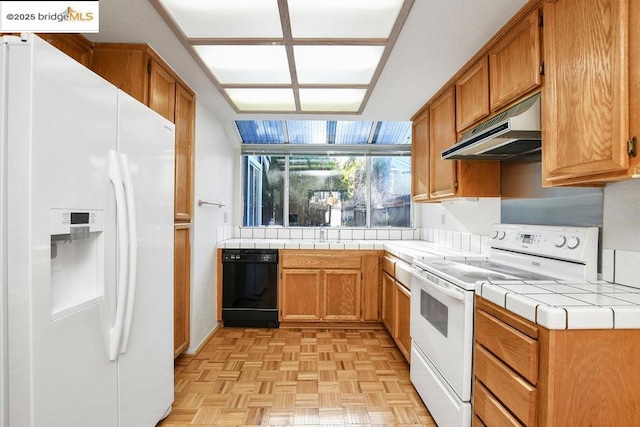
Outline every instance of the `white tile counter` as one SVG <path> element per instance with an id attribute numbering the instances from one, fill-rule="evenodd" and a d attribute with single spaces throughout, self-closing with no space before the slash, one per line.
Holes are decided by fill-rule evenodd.
<path id="1" fill-rule="evenodd" d="M 497 282 L 483 282 L 476 287 L 477 294 L 490 301 L 520 316 L 549 329 L 640 329 L 640 289 L 633 287 L 601 281 L 589 282 L 550 281 L 544 282 L 501 281 Z"/>
<path id="2" fill-rule="evenodd" d="M 439 245 L 421 240 L 332 240 L 321 242 L 317 240 L 293 239 L 257 239 L 236 238 L 218 242 L 217 247 L 223 249 L 303 249 L 368 250 L 384 250 L 408 263 L 412 263 L 414 258 L 431 255 L 437 250 L 444 256 L 452 254 L 468 254 L 476 258 L 480 255 L 476 253 Z"/>

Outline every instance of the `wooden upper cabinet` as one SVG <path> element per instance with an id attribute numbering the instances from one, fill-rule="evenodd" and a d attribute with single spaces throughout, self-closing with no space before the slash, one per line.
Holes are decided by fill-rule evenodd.
<path id="1" fill-rule="evenodd" d="M 175 118 L 176 96 L 176 80 L 155 60 L 149 59 L 149 107 L 160 114 L 168 120 L 173 122 Z"/>
<path id="2" fill-rule="evenodd" d="M 181 85 L 176 86 L 175 107 L 175 216 L 176 220 L 180 220 L 189 221 L 192 213 L 193 188 L 192 181 L 193 177 L 191 171 L 193 167 L 193 161 L 194 155 L 193 151 L 194 115 L 195 103 L 194 96 L 184 89 Z"/>
<path id="3" fill-rule="evenodd" d="M 427 110 L 420 115 L 412 124 L 412 199 L 417 202 L 428 200 L 428 190 L 429 152 L 429 111 Z"/>
<path id="4" fill-rule="evenodd" d="M 445 149 L 455 144 L 457 135 L 456 131 L 455 108 L 455 87 L 451 86 L 436 99 L 433 102 L 429 107 L 429 175 L 429 197 L 433 198 L 456 195 L 457 182 L 456 171 L 457 161 L 447 160 L 441 160 L 441 152 Z"/>
<path id="5" fill-rule="evenodd" d="M 541 64 L 541 46 L 539 12 L 537 8 L 526 16 L 503 36 L 489 49 L 490 91 L 490 111 L 495 111 L 520 98 L 540 86 L 541 82 L 540 68 Z M 566 28 L 567 34 L 571 34 L 575 38 L 577 33 L 571 28 Z"/>
<path id="6" fill-rule="evenodd" d="M 92 56 L 92 51 L 93 43 L 81 34 L 77 33 L 70 34 L 68 33 L 39 33 L 38 36 L 69 56 L 88 68 L 91 68 Z"/>
<path id="7" fill-rule="evenodd" d="M 635 24 L 640 17 L 640 3 L 634 0 L 602 0 L 590 3 L 588 8 L 581 0 L 560 0 L 544 4 L 544 27 L 545 85 L 543 89 L 542 115 L 543 127 L 543 185 L 547 186 L 615 180 L 626 178 L 633 174 L 639 158 L 629 159 L 626 142 L 640 131 L 640 103 L 637 99 L 640 92 L 640 31 Z"/>
<path id="8" fill-rule="evenodd" d="M 116 43 L 96 43 L 94 47 L 91 69 L 104 78 L 145 105 L 149 106 L 149 78 L 150 66 L 147 45 Z"/>
<path id="9" fill-rule="evenodd" d="M 193 156 L 195 101 L 195 95 L 173 70 L 147 44 L 95 43 L 93 53 L 92 68 L 95 72 L 175 124 L 175 222 L 189 222 L 192 214 L 193 188 Z"/>
<path id="10" fill-rule="evenodd" d="M 484 56 L 472 66 L 459 78 L 455 81 L 456 105 L 456 131 L 462 132 L 469 128 L 480 120 L 488 116 L 490 112 L 489 105 L 489 68 L 488 57 Z"/>

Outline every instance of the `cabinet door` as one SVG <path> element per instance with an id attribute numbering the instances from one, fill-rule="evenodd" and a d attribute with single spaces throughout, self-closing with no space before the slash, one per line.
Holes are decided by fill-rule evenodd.
<path id="1" fill-rule="evenodd" d="M 559 0 L 544 5 L 545 69 L 545 85 L 542 99 L 543 141 L 543 179 L 546 185 L 553 185 L 556 180 L 627 170 L 629 161 L 624 142 L 629 138 L 628 56 L 629 50 L 628 39 L 629 31 L 628 0 L 602 0 L 585 7 L 584 2 L 577 0 Z M 576 34 L 589 34 L 578 38 Z"/>
<path id="2" fill-rule="evenodd" d="M 176 221 L 190 221 L 192 210 L 192 169 L 193 145 L 194 97 L 180 85 L 177 85 L 176 92 L 175 117 L 175 217 Z"/>
<path id="3" fill-rule="evenodd" d="M 414 201 L 424 201 L 428 199 L 428 182 L 429 160 L 429 113 L 428 110 L 423 113 L 413 122 L 412 129 L 412 197 Z"/>
<path id="4" fill-rule="evenodd" d="M 490 88 L 490 99 L 491 111 L 494 111 L 516 100 L 541 85 L 540 66 L 541 62 L 540 41 L 539 13 L 537 9 L 533 11 L 501 38 L 489 52 Z M 566 28 L 567 35 L 571 34 L 575 38 L 577 33 L 574 28 Z"/>
<path id="5" fill-rule="evenodd" d="M 186 224 L 175 225 L 174 246 L 174 358 L 188 348 L 190 336 L 190 233 L 190 226 Z"/>
<path id="6" fill-rule="evenodd" d="M 359 320 L 361 316 L 361 270 L 326 270 L 323 272 L 324 278 L 323 319 L 336 321 L 353 320 Z"/>
<path id="7" fill-rule="evenodd" d="M 441 152 L 456 143 L 455 98 L 455 89 L 452 85 L 429 106 L 429 128 L 430 132 L 429 141 L 429 198 L 443 197 L 455 195 L 457 186 L 456 173 L 457 161 L 453 160 L 441 160 Z"/>
<path id="8" fill-rule="evenodd" d="M 394 314 L 395 304 L 394 300 L 395 296 L 395 281 L 392 277 L 385 273 L 384 272 L 382 280 L 382 320 L 387 329 L 392 336 L 394 335 Z"/>
<path id="9" fill-rule="evenodd" d="M 398 283 L 396 283 L 395 290 L 395 332 L 394 337 L 397 345 L 407 361 L 410 361 L 411 346 L 410 325 L 410 299 L 411 295 L 410 291 Z"/>
<path id="10" fill-rule="evenodd" d="M 149 107 L 160 114 L 167 119 L 174 122 L 175 106 L 176 84 L 175 80 L 158 62 L 153 59 L 149 59 L 150 63 L 149 92 Z"/>
<path id="11" fill-rule="evenodd" d="M 320 306 L 321 270 L 286 270 L 282 269 L 282 280 L 280 286 L 280 302 L 281 320 L 304 321 L 316 321 L 321 319 Z"/>
<path id="12" fill-rule="evenodd" d="M 485 56 L 477 62 L 458 79 L 455 84 L 456 100 L 456 128 L 458 132 L 462 132 L 481 119 L 489 115 L 489 72 L 488 57 Z"/>
<path id="13" fill-rule="evenodd" d="M 362 285 L 362 321 L 379 321 L 380 269 L 380 256 L 377 254 L 370 254 L 362 255 L 362 272 L 363 276 Z"/>

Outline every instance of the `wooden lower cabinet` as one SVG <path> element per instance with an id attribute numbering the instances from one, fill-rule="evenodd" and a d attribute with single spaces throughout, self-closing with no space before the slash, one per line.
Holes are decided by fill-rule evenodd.
<path id="1" fill-rule="evenodd" d="M 394 336 L 396 343 L 406 359 L 410 362 L 411 347 L 410 324 L 410 313 L 411 301 L 410 303 L 411 294 L 410 290 L 406 288 L 400 283 L 396 283 L 395 294 L 395 332 Z"/>
<path id="2" fill-rule="evenodd" d="M 640 329 L 550 330 L 533 323 L 477 296 L 476 303 L 476 326 L 475 335 L 473 408 L 474 412 L 474 425 L 499 426 L 547 426 L 554 427 L 591 425 L 612 426 L 635 426 L 640 425 L 640 341 Z"/>
<path id="3" fill-rule="evenodd" d="M 283 250 L 280 253 L 280 267 L 279 306 L 281 322 L 314 322 L 321 321 L 334 322 L 379 321 L 379 252 L 370 253 L 361 251 Z"/>
<path id="4" fill-rule="evenodd" d="M 338 321 L 351 320 L 351 321 L 360 320 L 361 308 L 361 270 L 325 270 L 323 273 L 324 294 L 322 299 L 323 305 L 323 314 L 322 318 L 326 320 Z"/>
<path id="5" fill-rule="evenodd" d="M 394 327 L 394 314 L 395 306 L 394 302 L 395 290 L 395 282 L 394 278 L 385 272 L 382 278 L 382 320 L 388 331 L 393 335 Z"/>
<path id="6" fill-rule="evenodd" d="M 174 231 L 174 357 L 176 357 L 188 348 L 190 337 L 190 224 L 176 224 Z"/>
<path id="7" fill-rule="evenodd" d="M 302 270 L 283 270 L 281 276 L 281 281 L 279 289 L 280 295 L 280 320 L 285 321 L 317 321 L 321 319 L 320 305 L 321 293 L 321 285 L 322 271 L 317 269 L 311 270 L 300 269 Z"/>
<path id="8" fill-rule="evenodd" d="M 410 362 L 411 347 L 410 324 L 411 293 L 409 287 L 410 283 L 409 267 L 402 261 L 389 254 L 385 254 L 383 261 L 382 292 L 382 321 L 406 360 Z"/>

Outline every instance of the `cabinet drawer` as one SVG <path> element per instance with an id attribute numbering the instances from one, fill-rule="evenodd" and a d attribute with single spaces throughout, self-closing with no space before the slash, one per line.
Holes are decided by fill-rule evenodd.
<path id="1" fill-rule="evenodd" d="M 312 251 L 283 251 L 281 258 L 281 262 L 282 268 L 313 268 L 350 269 L 361 269 L 361 254 L 353 251 L 322 251 L 314 250 Z"/>
<path id="2" fill-rule="evenodd" d="M 406 288 L 410 290 L 411 286 L 411 270 L 409 265 L 403 262 L 396 262 L 396 272 L 395 277 L 398 282 Z"/>
<path id="3" fill-rule="evenodd" d="M 383 271 L 388 273 L 390 276 L 395 277 L 395 268 L 396 260 L 387 255 L 383 257 L 382 262 Z"/>
<path id="4" fill-rule="evenodd" d="M 483 311 L 478 310 L 476 314 L 476 341 L 481 344 L 492 353 L 534 385 L 537 383 L 538 375 L 538 342 L 508 325 L 504 323 Z"/>
<path id="5" fill-rule="evenodd" d="M 476 344 L 475 349 L 475 363 L 474 372 L 475 378 L 488 388 L 525 426 L 536 426 L 537 402 L 537 390 L 523 379 L 515 372 L 500 361 L 481 346 Z"/>
<path id="6" fill-rule="evenodd" d="M 482 422 L 488 426 L 509 426 L 520 427 L 521 425 L 497 399 L 480 383 L 476 380 L 474 383 L 474 392 L 473 403 L 474 413 L 480 418 Z"/>

